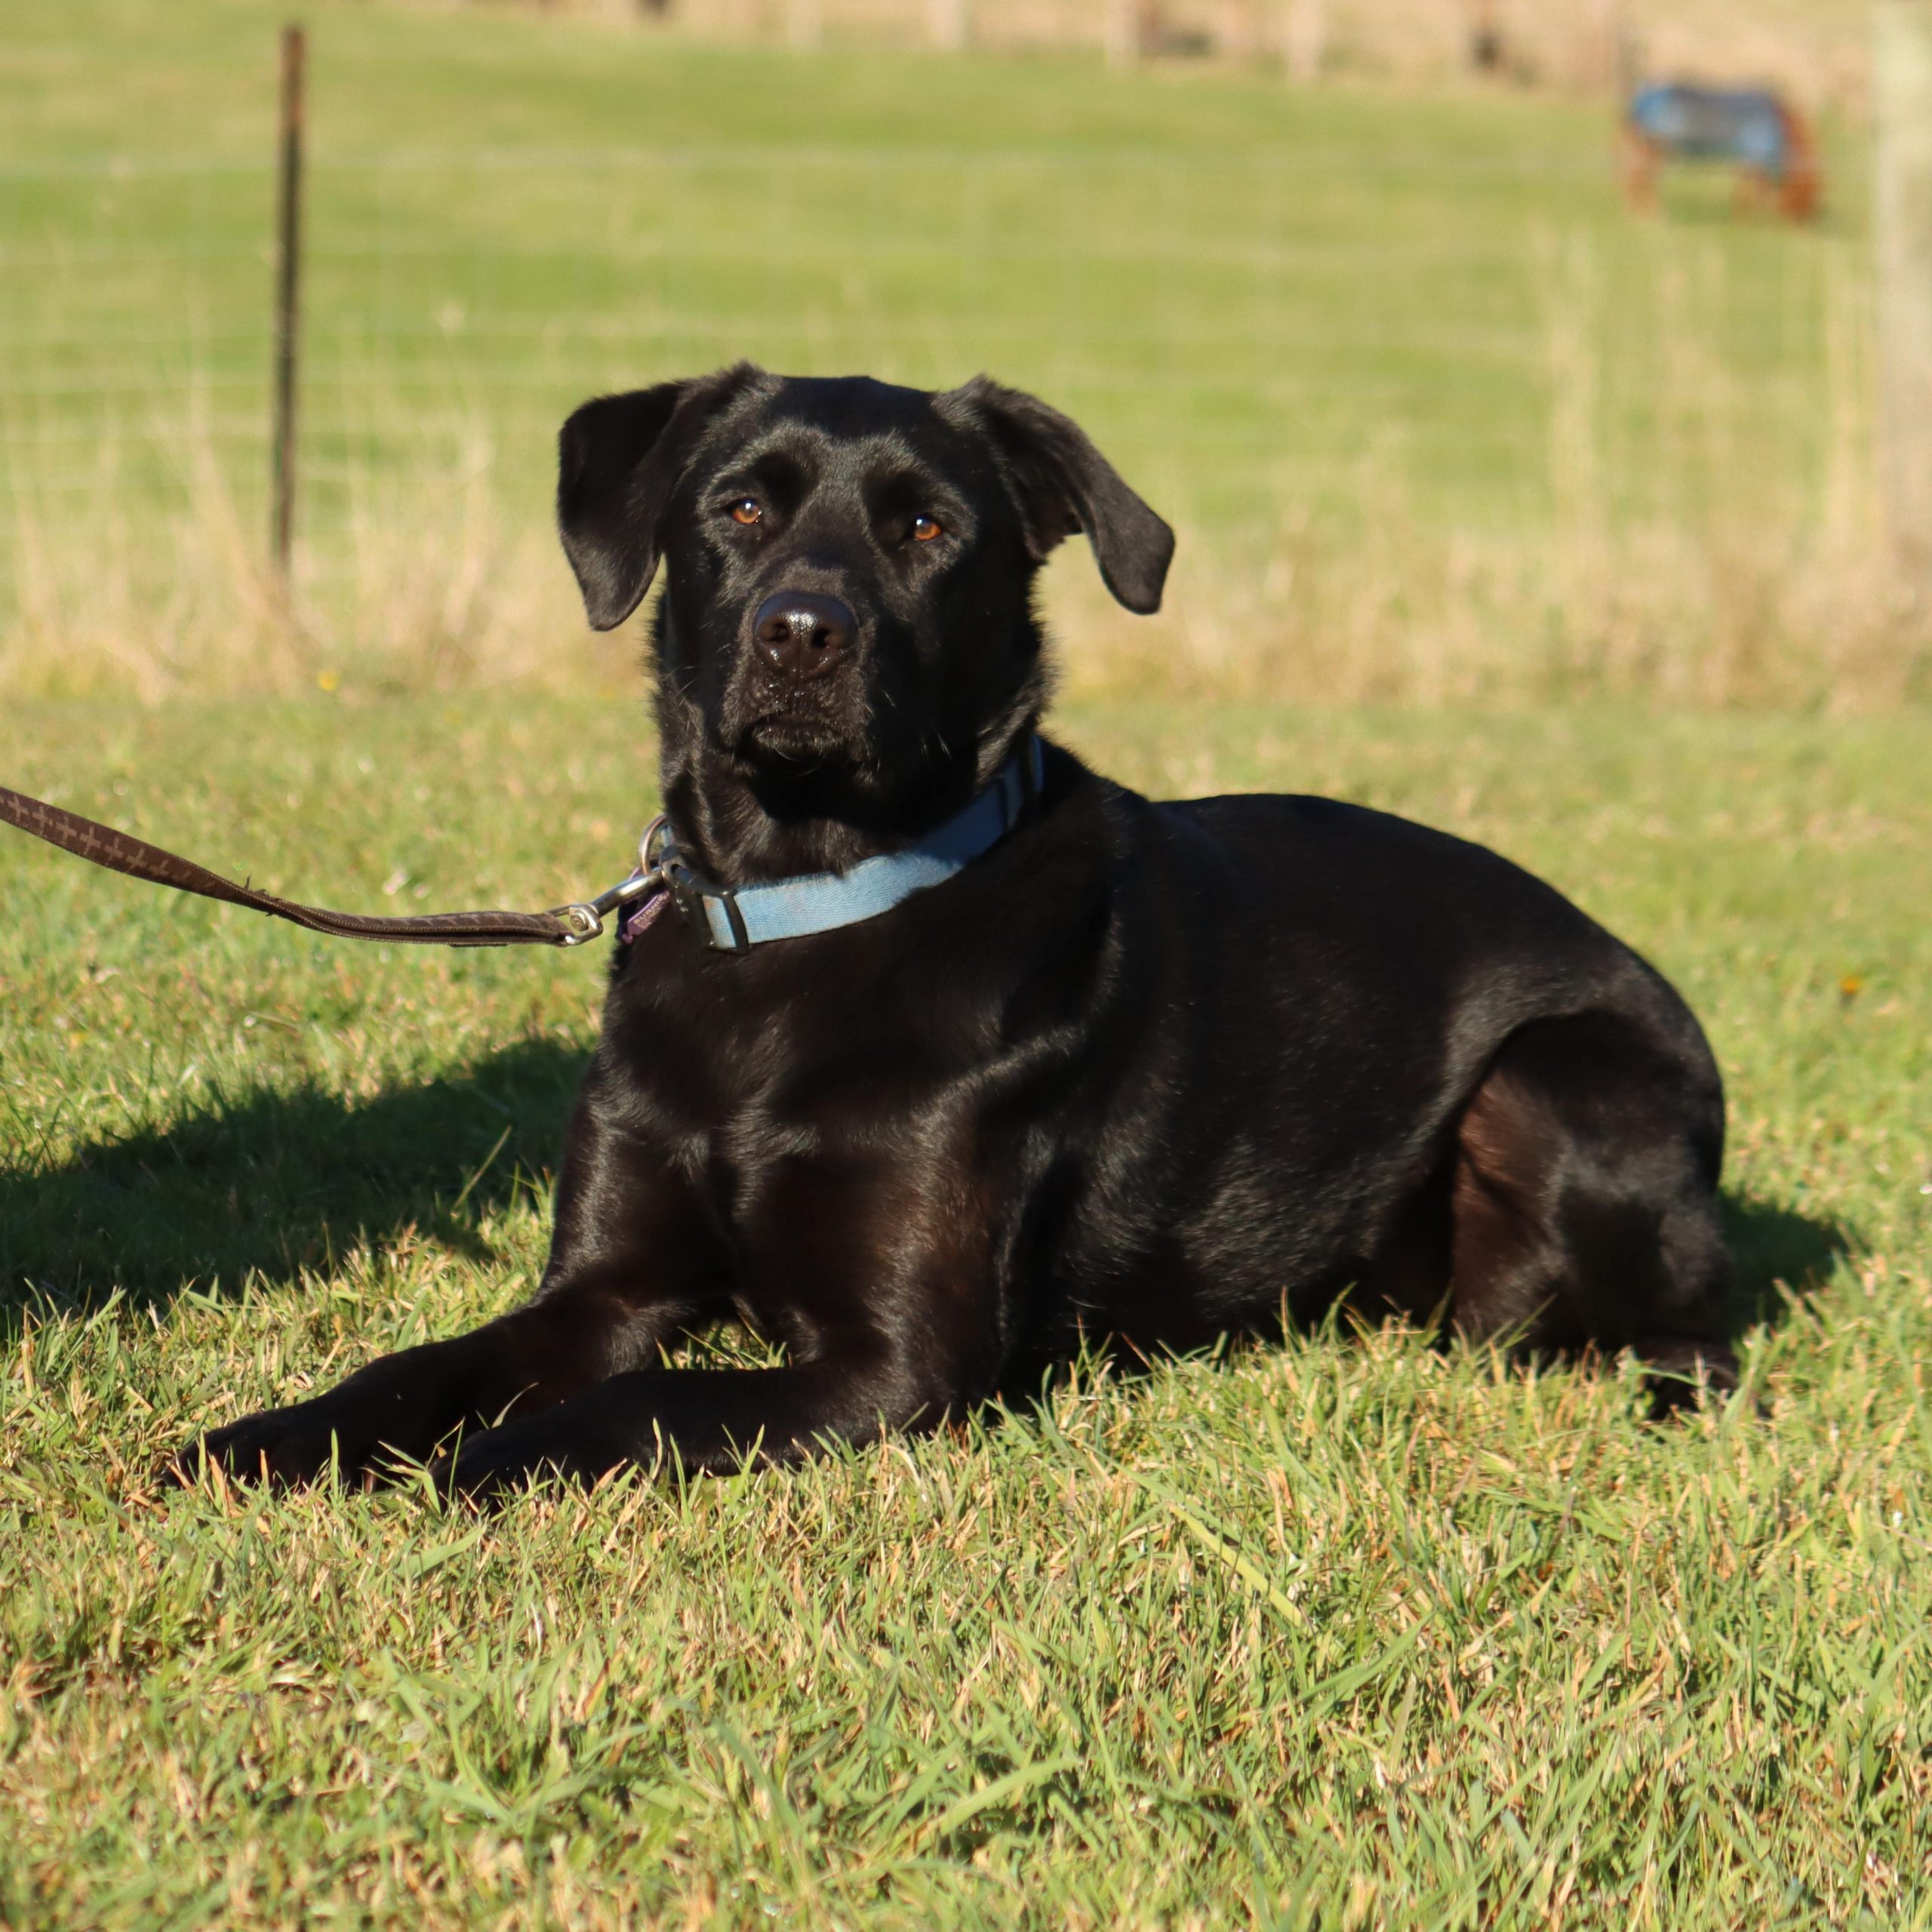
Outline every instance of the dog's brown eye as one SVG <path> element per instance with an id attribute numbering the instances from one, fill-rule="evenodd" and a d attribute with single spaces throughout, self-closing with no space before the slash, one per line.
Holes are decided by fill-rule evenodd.
<path id="1" fill-rule="evenodd" d="M 762 518 L 762 507 L 757 500 L 748 497 L 737 500 L 731 507 L 730 513 L 734 521 L 743 526 L 757 524 Z"/>
<path id="2" fill-rule="evenodd" d="M 943 534 L 943 527 L 934 517 L 922 513 L 913 517 L 911 527 L 912 534 L 917 541 L 930 542 Z"/>

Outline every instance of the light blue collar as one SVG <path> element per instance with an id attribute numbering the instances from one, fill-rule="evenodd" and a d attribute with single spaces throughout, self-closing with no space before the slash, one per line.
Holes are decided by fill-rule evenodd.
<path id="1" fill-rule="evenodd" d="M 913 894 L 946 881 L 1005 837 L 1041 789 L 1043 777 L 1042 742 L 1035 735 L 965 808 L 905 850 L 863 860 L 844 873 L 821 873 L 730 888 L 706 878 L 681 855 L 667 825 L 645 854 L 691 927 L 714 950 L 737 953 L 771 941 L 817 934 L 860 922 L 890 910 Z"/>

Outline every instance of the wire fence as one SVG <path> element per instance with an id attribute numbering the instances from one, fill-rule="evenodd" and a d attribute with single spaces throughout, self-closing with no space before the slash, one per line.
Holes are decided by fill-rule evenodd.
<path id="1" fill-rule="evenodd" d="M 406 463 L 416 438 L 459 425 L 502 441 L 543 431 L 587 389 L 707 367 L 741 355 L 805 373 L 853 369 L 936 386 L 989 366 L 1095 414 L 1118 444 L 1212 499 L 1204 467 L 1238 451 L 1324 469 L 1355 460 L 1377 431 L 1399 430 L 1421 454 L 1438 444 L 1447 481 L 1520 468 L 1546 435 L 1551 241 L 1571 223 L 1599 228 L 1609 188 L 1601 158 L 1572 151 L 1457 162 L 1419 156 L 977 153 L 900 148 L 835 151 L 426 154 L 319 158 L 312 165 L 303 423 L 309 475 L 346 463 Z M 220 446 L 260 444 L 267 340 L 268 170 L 122 160 L 5 171 L 11 192 L 41 204 L 0 246 L 0 275 L 12 292 L 0 317 L 0 462 L 14 492 L 88 492 L 103 466 L 194 432 Z M 1814 336 L 1825 275 L 1818 253 L 1749 244 L 1722 260 L 1727 281 L 1684 292 L 1676 328 L 1705 334 L 1741 374 L 1761 364 L 1791 390 L 1790 337 Z M 1649 236 L 1613 237 L 1602 268 L 1604 345 L 1670 268 Z"/>
<path id="2" fill-rule="evenodd" d="M 1186 536 L 1199 608 L 1220 598 L 1221 632 L 1239 632 L 1324 538 L 1337 574 L 1376 583 L 1379 624 L 1417 603 L 1416 580 L 1518 565 L 1540 531 L 1698 521 L 1714 503 L 1778 543 L 1844 520 L 1867 438 L 1863 251 L 1850 229 L 1804 237 L 1725 220 L 1722 187 L 1684 203 L 1684 220 L 1641 225 L 1620 212 L 1604 140 L 1462 153 L 1446 144 L 982 150 L 909 144 L 758 150 L 745 146 L 316 153 L 309 168 L 297 577 L 318 611 L 340 584 L 407 577 L 463 503 L 472 574 L 546 528 L 555 426 L 585 395 L 748 358 L 794 373 L 851 373 L 943 387 L 985 368 L 1069 409 Z M 96 156 L 0 171 L 0 595 L 29 631 L 57 638 L 95 589 L 100 545 L 118 546 L 119 611 L 181 596 L 180 554 L 214 520 L 229 550 L 253 549 L 266 518 L 272 176 L 269 165 Z"/>

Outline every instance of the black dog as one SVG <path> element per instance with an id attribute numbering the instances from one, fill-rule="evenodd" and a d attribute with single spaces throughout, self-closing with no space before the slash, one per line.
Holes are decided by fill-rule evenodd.
<path id="1" fill-rule="evenodd" d="M 1112 593 L 1136 612 L 1158 607 L 1173 537 L 1066 417 L 985 380 L 937 395 L 857 380 L 785 380 L 746 367 L 586 405 L 562 432 L 560 524 L 594 626 L 624 621 L 667 560 L 656 640 L 663 786 L 682 919 L 633 912 L 614 959 L 602 1035 L 570 1131 L 549 1266 L 533 1302 L 470 1334 L 380 1358 L 323 1396 L 217 1430 L 203 1447 L 232 1472 L 293 1481 L 444 1453 L 442 1478 L 473 1494 L 555 1470 L 582 1477 L 671 1456 L 691 1470 L 798 1458 L 821 1441 L 932 1426 L 1003 1391 L 1025 1394 L 1086 1338 L 1147 1354 L 1318 1314 L 1337 1299 L 1539 1352 L 1631 1350 L 1668 1378 L 1734 1383 L 1721 1318 L 1727 1269 L 1715 1195 L 1724 1122 L 1721 1081 L 1697 1022 L 1658 974 L 1548 887 L 1488 851 L 1372 811 L 1300 796 L 1152 804 L 1032 737 L 1048 688 L 1031 586 L 1049 551 L 1084 531 Z M 784 1345 L 786 1365 L 753 1370 L 667 1369 L 660 1352 L 730 1316 Z M 934 829 L 969 848 L 952 875 L 863 917 L 856 884 L 930 846 Z M 832 928 L 761 940 L 759 884 L 814 875 L 804 891 Z"/>

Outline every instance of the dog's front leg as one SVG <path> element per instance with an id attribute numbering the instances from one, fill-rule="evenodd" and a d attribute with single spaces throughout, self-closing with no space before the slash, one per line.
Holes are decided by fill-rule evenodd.
<path id="1" fill-rule="evenodd" d="M 589 1481 L 626 1464 L 718 1473 L 798 1460 L 826 1441 L 867 1440 L 883 1431 L 931 1428 L 995 1386 L 1001 1349 L 991 1226 L 971 1176 L 946 1163 L 891 1158 L 786 1163 L 761 1177 L 738 1233 L 739 1299 L 760 1327 L 783 1339 L 790 1360 L 762 1369 L 669 1369 L 639 1364 L 570 1401 L 470 1439 L 438 1473 L 451 1489 L 478 1497 L 552 1475 Z"/>
<path id="2" fill-rule="evenodd" d="M 534 1409 L 568 1399 L 596 1379 L 588 1367 L 605 1357 L 611 1337 L 625 1327 L 631 1311 L 614 1299 L 580 1294 L 541 1300 L 465 1334 L 380 1357 L 322 1394 L 303 1402 L 256 1413 L 209 1433 L 179 1457 L 171 1472 L 177 1479 L 190 1478 L 208 1461 L 233 1477 L 300 1487 L 337 1469 L 344 1478 L 371 1484 L 409 1462 L 424 1460 L 458 1430 L 488 1429 L 506 1413 Z"/>
<path id="3" fill-rule="evenodd" d="M 471 1441 L 437 1473 L 449 1489 L 481 1500 L 534 1479 L 557 1476 L 588 1482 L 627 1464 L 714 1473 L 798 1461 L 826 1441 L 863 1440 L 888 1431 L 936 1424 L 950 1406 L 945 1383 L 870 1340 L 801 1364 L 760 1369 L 638 1371 L 620 1375 L 554 1408 L 509 1423 Z"/>
<path id="4" fill-rule="evenodd" d="M 311 1483 L 334 1470 L 369 1485 L 411 1462 L 426 1461 L 459 1432 L 489 1431 L 510 1415 L 530 1415 L 579 1396 L 606 1377 L 651 1358 L 660 1345 L 709 1313 L 723 1268 L 715 1234 L 688 1187 L 654 1149 L 609 1124 L 588 1088 L 574 1123 L 559 1189 L 556 1232 L 543 1284 L 530 1303 L 467 1334 L 383 1356 L 312 1400 L 252 1414 L 211 1432 L 180 1454 L 167 1473 L 171 1480 L 190 1479 L 206 1462 L 235 1477 L 288 1486 Z"/>

